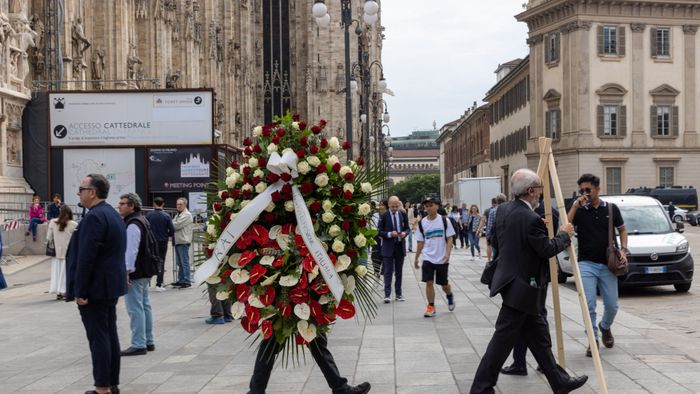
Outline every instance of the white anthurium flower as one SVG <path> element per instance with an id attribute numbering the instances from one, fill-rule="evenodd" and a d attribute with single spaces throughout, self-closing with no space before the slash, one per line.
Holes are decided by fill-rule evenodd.
<path id="1" fill-rule="evenodd" d="M 264 177 L 264 172 L 260 169 L 256 169 L 253 174 L 253 177 L 257 177 L 262 178 Z"/>
<path id="2" fill-rule="evenodd" d="M 294 286 L 298 283 L 299 279 L 298 276 L 294 275 L 284 275 L 286 276 L 281 276 L 279 282 L 280 285 L 286 287 L 290 287 Z"/>
<path id="3" fill-rule="evenodd" d="M 373 189 L 372 188 L 372 184 L 368 182 L 364 182 L 366 183 L 361 183 L 361 188 L 362 192 L 367 193 L 371 193 Z"/>
<path id="4" fill-rule="evenodd" d="M 294 203 L 291 199 L 290 201 L 286 201 L 284 205 L 285 209 L 285 211 L 289 212 L 293 212 L 294 210 Z"/>
<path id="5" fill-rule="evenodd" d="M 256 307 L 257 308 L 264 308 L 265 306 L 261 301 L 258 296 L 254 295 L 256 294 L 251 294 L 248 298 L 248 303 L 252 306 Z"/>
<path id="6" fill-rule="evenodd" d="M 333 155 L 332 155 L 328 157 L 327 162 L 327 166 L 328 168 L 332 168 L 335 164 L 339 163 L 339 160 L 337 156 Z"/>
<path id="7" fill-rule="evenodd" d="M 275 283 L 275 281 L 280 274 L 279 272 L 278 272 L 264 280 L 261 284 L 263 286 L 267 286 L 271 285 Z"/>
<path id="8" fill-rule="evenodd" d="M 289 249 L 289 239 L 290 239 L 289 235 L 283 234 L 279 234 L 277 237 L 276 241 L 279 246 L 281 250 L 285 251 Z"/>
<path id="9" fill-rule="evenodd" d="M 319 274 L 319 266 L 317 265 L 315 265 L 311 272 L 308 273 L 308 282 L 311 283 Z"/>
<path id="10" fill-rule="evenodd" d="M 244 316 L 245 316 L 245 304 L 241 302 L 237 301 L 232 305 L 231 309 L 232 317 L 235 319 L 239 319 Z"/>
<path id="11" fill-rule="evenodd" d="M 241 209 L 245 208 L 251 201 L 252 200 L 243 200 L 240 205 Z"/>
<path id="12" fill-rule="evenodd" d="M 228 259 L 228 263 L 230 266 L 238 268 L 238 262 L 240 261 L 241 257 L 241 253 L 233 253 Z"/>
<path id="13" fill-rule="evenodd" d="M 339 141 L 337 137 L 333 137 L 328 140 L 328 142 L 329 148 L 334 151 L 338 151 L 340 149 L 340 145 Z"/>
<path id="14" fill-rule="evenodd" d="M 358 207 L 358 212 L 361 216 L 365 216 L 369 214 L 371 211 L 371 206 L 365 202 Z"/>
<path id="15" fill-rule="evenodd" d="M 341 234 L 342 230 L 341 229 L 338 225 L 333 225 L 329 228 L 328 233 L 331 237 L 336 237 Z"/>
<path id="16" fill-rule="evenodd" d="M 262 126 L 257 126 L 253 128 L 253 135 L 257 137 L 263 136 L 262 135 Z"/>
<path id="17" fill-rule="evenodd" d="M 238 269 L 234 271 L 233 271 L 230 276 L 234 284 L 240 284 L 248 282 L 249 278 L 250 278 L 249 273 L 247 270 L 243 269 Z"/>
<path id="18" fill-rule="evenodd" d="M 329 200 L 324 200 L 322 203 L 322 207 L 324 211 L 329 212 L 327 211 L 332 211 L 333 207 L 333 203 Z"/>
<path id="19" fill-rule="evenodd" d="M 351 276 L 347 276 L 345 282 L 344 280 L 344 285 L 345 293 L 348 294 L 353 294 L 356 287 L 356 281 L 354 276 L 350 275 Z"/>
<path id="20" fill-rule="evenodd" d="M 255 187 L 256 194 L 257 193 L 263 193 L 267 188 L 267 184 L 264 182 L 259 182 Z"/>
<path id="21" fill-rule="evenodd" d="M 354 193 L 354 188 L 353 184 L 349 183 L 345 183 L 343 186 L 343 191 L 351 191 L 349 192 Z"/>
<path id="22" fill-rule="evenodd" d="M 208 224 L 207 227 L 207 233 L 211 235 L 212 236 L 216 236 L 216 226 L 212 224 Z"/>
<path id="23" fill-rule="evenodd" d="M 322 174 L 318 174 L 315 178 L 315 184 L 319 186 L 320 187 L 324 187 L 328 185 L 329 179 L 328 175 L 325 173 L 320 173 Z"/>
<path id="24" fill-rule="evenodd" d="M 306 160 L 309 164 L 311 166 L 315 168 L 319 165 L 321 164 L 321 160 L 316 156 L 309 156 Z"/>
<path id="25" fill-rule="evenodd" d="M 220 291 L 216 293 L 216 299 L 220 301 L 223 301 L 228 299 L 230 295 L 230 292 L 222 291 Z"/>
<path id="26" fill-rule="evenodd" d="M 337 239 L 333 242 L 332 246 L 332 250 L 337 253 L 340 253 L 344 251 L 345 245 L 344 243 Z"/>
<path id="27" fill-rule="evenodd" d="M 257 158 L 250 158 L 248 161 L 248 165 L 252 168 L 257 168 L 259 163 Z"/>
<path id="28" fill-rule="evenodd" d="M 266 212 L 272 212 L 274 210 L 275 206 L 274 202 L 271 201 L 267 206 L 265 209 Z"/>
<path id="29" fill-rule="evenodd" d="M 235 202 L 235 200 L 234 199 L 229 197 L 225 200 L 225 204 L 228 208 L 232 208 L 234 206 Z"/>
<path id="30" fill-rule="evenodd" d="M 337 261 L 335 266 L 336 270 L 336 272 L 342 272 L 346 270 L 350 265 L 352 261 L 350 257 L 344 254 L 337 258 Z"/>
<path id="31" fill-rule="evenodd" d="M 270 143 L 267 147 L 266 149 L 268 153 L 277 152 L 278 150 L 278 148 L 276 144 L 272 143 Z"/>
<path id="32" fill-rule="evenodd" d="M 358 234 L 358 235 L 354 237 L 354 243 L 359 247 L 365 247 L 367 242 L 365 236 L 362 234 Z"/>
<path id="33" fill-rule="evenodd" d="M 260 259 L 259 263 L 264 266 L 270 266 L 275 261 L 275 257 L 273 256 L 264 256 Z"/>
<path id="34" fill-rule="evenodd" d="M 330 294 L 326 293 L 328 294 L 324 294 L 319 298 L 319 302 L 321 305 L 325 305 L 329 303 L 334 300 L 334 297 Z"/>
<path id="35" fill-rule="evenodd" d="M 270 239 L 275 240 L 276 240 L 278 236 L 281 232 L 282 226 L 280 225 L 276 225 L 271 227 L 268 233 Z"/>
<path id="36" fill-rule="evenodd" d="M 304 175 L 308 173 L 311 169 L 311 168 L 308 162 L 304 161 L 300 161 L 297 165 L 297 169 L 299 173 Z"/>
<path id="37" fill-rule="evenodd" d="M 231 175 L 235 172 L 234 168 L 230 167 L 227 167 L 226 170 L 226 176 L 230 176 Z M 221 193 L 222 191 L 219 192 L 219 197 L 221 197 Z"/>
<path id="38" fill-rule="evenodd" d="M 332 223 L 335 219 L 336 215 L 332 212 L 328 211 L 329 212 L 324 212 L 322 215 L 322 219 L 324 223 Z"/>
<path id="39" fill-rule="evenodd" d="M 306 342 L 311 342 L 317 337 L 317 333 L 316 326 L 312 324 L 305 320 L 301 320 L 297 322 L 297 328 L 299 333 Z"/>
<path id="40" fill-rule="evenodd" d="M 305 303 L 301 303 L 294 306 L 294 314 L 299 318 L 302 320 L 308 320 L 310 316 L 310 309 L 309 305 Z"/>
<path id="41" fill-rule="evenodd" d="M 208 284 L 212 284 L 214 285 L 220 283 L 220 277 L 216 275 L 213 275 L 206 279 L 206 281 Z"/>
<path id="42" fill-rule="evenodd" d="M 368 270 L 366 266 L 362 265 L 358 265 L 355 269 L 355 271 L 359 277 L 363 277 L 367 274 Z"/>
<path id="43" fill-rule="evenodd" d="M 352 173 L 352 171 L 351 167 L 347 166 L 343 166 L 340 168 L 339 175 L 342 177 L 349 173 Z"/>

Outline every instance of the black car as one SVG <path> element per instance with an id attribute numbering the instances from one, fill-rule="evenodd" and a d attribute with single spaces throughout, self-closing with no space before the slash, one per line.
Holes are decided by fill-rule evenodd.
<path id="1" fill-rule="evenodd" d="M 694 211 L 686 213 L 686 221 L 693 226 L 697 226 L 700 221 L 700 211 Z"/>

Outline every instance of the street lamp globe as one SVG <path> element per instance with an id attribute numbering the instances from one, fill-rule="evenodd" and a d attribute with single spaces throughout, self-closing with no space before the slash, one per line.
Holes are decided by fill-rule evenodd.
<path id="1" fill-rule="evenodd" d="M 385 140 L 388 145 L 389 147 L 391 143 L 391 136 L 387 135 L 385 138 Z"/>
<path id="2" fill-rule="evenodd" d="M 374 144 L 375 140 L 375 137 L 374 136 L 370 136 L 369 139 L 370 143 L 373 144 Z"/>
<path id="3" fill-rule="evenodd" d="M 378 15 L 376 14 L 370 15 L 372 14 L 364 14 L 363 17 L 364 22 L 369 25 L 373 25 L 377 22 L 378 18 Z"/>
<path id="4" fill-rule="evenodd" d="M 373 0 L 369 0 L 365 2 L 364 7 L 364 11 L 366 14 L 373 15 L 377 14 L 379 10 L 379 6 L 377 2 Z"/>
<path id="5" fill-rule="evenodd" d="M 360 116 L 360 120 L 362 124 L 366 123 L 367 119 L 367 115 L 365 114 L 361 114 Z"/>
<path id="6" fill-rule="evenodd" d="M 353 77 L 350 81 L 350 89 L 352 93 L 357 92 L 358 88 L 358 84 L 356 80 Z"/>
<path id="7" fill-rule="evenodd" d="M 393 153 L 393 147 L 389 146 L 391 147 L 387 147 L 389 148 L 387 149 L 390 155 L 394 154 Z"/>
<path id="8" fill-rule="evenodd" d="M 321 18 L 327 15 L 327 6 L 322 2 L 316 2 L 312 7 L 312 14 L 316 19 Z"/>
<path id="9" fill-rule="evenodd" d="M 385 111 L 383 114 L 383 115 L 382 119 L 384 123 L 389 123 L 390 121 L 390 117 L 389 113 Z"/>
<path id="10" fill-rule="evenodd" d="M 386 80 L 383 76 L 382 79 L 381 77 L 378 83 L 378 87 L 380 88 L 381 91 L 387 90 L 386 89 L 388 85 Z"/>
<path id="11" fill-rule="evenodd" d="M 326 14 L 319 18 L 316 18 L 316 22 L 319 27 L 328 27 L 330 24 L 331 19 L 329 14 Z"/>

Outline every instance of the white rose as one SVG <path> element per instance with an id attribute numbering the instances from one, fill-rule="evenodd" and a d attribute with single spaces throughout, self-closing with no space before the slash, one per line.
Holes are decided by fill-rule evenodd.
<path id="1" fill-rule="evenodd" d="M 232 174 L 226 178 L 226 184 L 228 188 L 234 188 L 238 182 L 238 174 L 234 173 Z"/>
<path id="2" fill-rule="evenodd" d="M 211 236 L 215 236 L 216 234 L 216 226 L 212 224 L 208 224 L 207 227 L 207 233 L 211 235 Z"/>
<path id="3" fill-rule="evenodd" d="M 309 164 L 313 167 L 318 167 L 321 163 L 320 159 L 316 156 L 311 156 L 306 159 Z"/>
<path id="4" fill-rule="evenodd" d="M 293 149 L 289 148 L 285 148 L 282 152 L 282 155 L 288 152 L 295 153 Z"/>
<path id="5" fill-rule="evenodd" d="M 345 254 L 338 257 L 337 260 L 335 267 L 336 268 L 336 272 L 340 272 L 344 271 L 350 266 L 351 262 L 351 258 Z"/>
<path id="6" fill-rule="evenodd" d="M 324 173 L 320 173 L 322 174 L 318 174 L 315 179 L 315 184 L 319 186 L 319 187 L 323 187 L 327 186 L 329 181 L 329 177 Z"/>
<path id="7" fill-rule="evenodd" d="M 299 122 L 293 122 L 292 125 L 293 128 L 298 131 L 299 129 L 300 131 Z"/>
<path id="8" fill-rule="evenodd" d="M 253 128 L 253 135 L 257 137 L 263 136 L 262 135 L 262 126 L 257 126 Z"/>
<path id="9" fill-rule="evenodd" d="M 354 193 L 354 187 L 353 185 L 349 183 L 345 183 L 343 187 L 343 191 L 351 191 L 349 192 Z"/>
<path id="10" fill-rule="evenodd" d="M 260 194 L 261 193 L 262 193 L 266 190 L 267 186 L 268 185 L 264 182 L 259 182 L 255 187 L 255 191 Z"/>
<path id="11" fill-rule="evenodd" d="M 339 253 L 343 252 L 345 248 L 345 244 L 339 240 L 337 239 L 333 242 L 332 246 L 332 250 L 337 253 Z"/>
<path id="12" fill-rule="evenodd" d="M 333 150 L 336 151 L 340 149 L 340 145 L 339 141 L 337 137 L 333 137 L 328 140 L 329 147 Z"/>
<path id="13" fill-rule="evenodd" d="M 251 191 L 253 190 L 253 186 L 250 184 L 247 183 L 243 185 L 241 189 L 243 190 L 241 191 L 249 190 L 247 191 Z"/>
<path id="14" fill-rule="evenodd" d="M 358 265 L 355 269 L 355 271 L 359 277 L 363 277 L 367 274 L 368 270 L 366 266 L 362 265 Z"/>
<path id="15" fill-rule="evenodd" d="M 358 235 L 354 237 L 354 242 L 358 247 L 362 247 L 366 246 L 366 239 L 363 234 L 358 234 Z"/>
<path id="16" fill-rule="evenodd" d="M 264 176 L 264 172 L 260 169 L 256 169 L 253 174 L 254 178 L 255 177 L 263 178 Z"/>
<path id="17" fill-rule="evenodd" d="M 248 165 L 252 168 L 257 168 L 258 166 L 258 159 L 256 158 L 250 158 L 248 161 Z M 342 172 L 342 169 L 341 170 Z"/>
<path id="18" fill-rule="evenodd" d="M 322 215 L 322 219 L 324 223 L 331 223 L 335 219 L 335 215 L 331 212 L 324 212 Z"/>
<path id="19" fill-rule="evenodd" d="M 229 167 L 226 168 L 226 175 L 228 176 L 232 175 L 235 171 L 233 168 L 229 166 Z"/>
<path id="20" fill-rule="evenodd" d="M 243 200 L 240 205 L 241 209 L 245 208 L 250 202 L 252 200 Z"/>
<path id="21" fill-rule="evenodd" d="M 272 143 L 270 143 L 267 147 L 266 149 L 268 153 L 277 152 L 278 150 L 278 148 L 276 144 Z"/>
<path id="22" fill-rule="evenodd" d="M 290 200 L 291 201 L 286 201 L 284 205 L 286 211 L 289 212 L 293 212 L 294 210 L 294 202 Z"/>
<path id="23" fill-rule="evenodd" d="M 235 201 L 234 199 L 229 197 L 225 200 L 225 204 L 228 208 L 232 208 L 234 205 Z"/>
<path id="24" fill-rule="evenodd" d="M 369 204 L 365 203 L 362 203 L 358 208 L 358 212 L 361 216 L 365 216 L 369 214 L 371 212 L 371 208 Z"/>
<path id="25" fill-rule="evenodd" d="M 232 279 L 233 283 L 238 284 L 246 283 L 249 279 L 249 273 L 247 270 L 241 269 L 237 269 L 231 273 L 230 278 Z"/>
<path id="26" fill-rule="evenodd" d="M 274 210 L 275 206 L 274 202 L 271 201 L 267 206 L 265 209 L 266 212 L 272 212 Z"/>
<path id="27" fill-rule="evenodd" d="M 216 299 L 222 301 L 228 299 L 230 295 L 230 292 L 222 291 L 220 291 L 216 293 Z"/>
<path id="28" fill-rule="evenodd" d="M 348 166 L 342 166 L 339 171 L 339 175 L 342 177 L 349 173 L 352 173 L 352 169 Z"/>
<path id="29" fill-rule="evenodd" d="M 333 155 L 331 155 L 327 160 L 327 166 L 328 168 L 332 168 L 335 164 L 339 163 L 339 160 L 337 156 Z"/>
<path id="30" fill-rule="evenodd" d="M 333 203 L 329 200 L 324 200 L 322 204 L 322 207 L 324 211 L 331 211 L 333 207 Z"/>
<path id="31" fill-rule="evenodd" d="M 361 183 L 361 188 L 362 192 L 367 193 L 371 193 L 372 191 L 372 184 L 368 182 L 364 182 L 366 183 Z"/>
<path id="32" fill-rule="evenodd" d="M 308 173 L 311 169 L 307 161 L 302 161 L 297 164 L 297 169 L 299 173 L 304 175 Z"/>
<path id="33" fill-rule="evenodd" d="M 333 225 L 329 228 L 328 232 L 330 236 L 335 237 L 336 237 L 341 234 L 341 230 L 342 231 L 340 227 L 336 225 Z"/>

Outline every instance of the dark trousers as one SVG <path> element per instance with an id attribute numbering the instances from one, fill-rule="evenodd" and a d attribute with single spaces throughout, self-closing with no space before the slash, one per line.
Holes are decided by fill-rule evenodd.
<path id="1" fill-rule="evenodd" d="M 379 243 L 378 245 L 372 248 L 371 258 L 374 272 L 375 275 L 378 279 L 382 273 L 382 266 L 383 258 L 381 254 L 381 247 Z"/>
<path id="2" fill-rule="evenodd" d="M 94 300 L 90 299 L 88 305 L 78 306 L 89 344 L 92 360 L 94 384 L 97 387 L 107 387 L 119 384 L 120 362 L 120 347 L 116 321 L 116 305 L 118 299 L 104 300 Z"/>
<path id="3" fill-rule="evenodd" d="M 521 336 L 516 342 L 513 349 L 513 366 L 525 368 L 526 366 L 526 360 L 527 344 L 524 338 Z M 549 330 L 547 318 L 546 296 L 548 285 L 546 282 L 541 288 L 544 294 L 540 297 L 541 301 L 540 310 L 540 314 L 547 325 L 547 329 Z"/>
<path id="4" fill-rule="evenodd" d="M 553 390 L 559 387 L 568 376 L 563 370 L 558 367 L 551 350 L 551 340 L 547 324 L 541 315 L 529 315 L 506 305 L 502 305 L 496 324 L 496 330 L 478 367 L 470 392 L 474 394 L 485 393 L 493 393 L 501 369 L 517 340 L 522 337 L 540 366 Z"/>
<path id="5" fill-rule="evenodd" d="M 165 269 L 164 270 L 165 263 L 165 259 L 167 254 L 168 246 L 168 240 L 163 241 L 157 241 L 159 254 L 162 258 L 160 264 L 159 262 L 158 270 L 156 286 L 162 286 Z"/>
<path id="6" fill-rule="evenodd" d="M 208 292 L 209 300 L 211 304 L 210 315 L 214 317 L 228 317 L 233 319 L 231 311 L 231 304 L 229 298 L 223 301 L 216 299 L 217 287 L 218 286 L 209 284 L 208 287 Z"/>
<path id="7" fill-rule="evenodd" d="M 463 248 L 469 245 L 469 238 L 468 234 L 469 232 L 466 228 L 466 226 L 462 228 L 462 229 L 459 233 L 460 246 Z"/>
<path id="8" fill-rule="evenodd" d="M 307 345 L 312 356 L 322 372 L 327 382 L 333 393 L 341 393 L 348 389 L 347 379 L 341 376 L 333 357 L 327 347 L 327 339 L 325 334 L 321 334 L 314 340 Z M 268 340 L 264 340 L 260 343 L 253 374 L 249 387 L 250 389 L 249 394 L 264 394 L 273 368 L 276 355 L 282 350 L 282 346 L 277 344 L 273 339 Z"/>
<path id="9" fill-rule="evenodd" d="M 405 255 L 397 251 L 401 249 L 400 243 L 398 245 L 395 249 L 393 256 L 383 256 L 384 294 L 385 292 L 385 297 L 391 297 L 391 292 L 392 278 L 395 273 L 395 281 L 394 290 L 397 297 L 402 295 L 402 272 Z"/>

